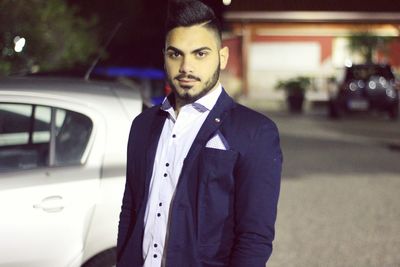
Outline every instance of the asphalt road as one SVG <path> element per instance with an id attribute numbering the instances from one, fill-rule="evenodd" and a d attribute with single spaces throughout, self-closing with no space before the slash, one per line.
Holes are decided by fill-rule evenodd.
<path id="1" fill-rule="evenodd" d="M 263 112 L 273 119 L 277 124 L 281 134 L 281 143 L 284 156 L 284 167 L 274 247 L 274 251 L 267 266 L 274 267 L 400 267 L 400 121 L 394 122 L 379 116 L 359 116 L 347 118 L 337 121 L 326 120 L 324 112 L 308 112 L 302 115 L 289 115 L 285 112 L 269 111 Z"/>

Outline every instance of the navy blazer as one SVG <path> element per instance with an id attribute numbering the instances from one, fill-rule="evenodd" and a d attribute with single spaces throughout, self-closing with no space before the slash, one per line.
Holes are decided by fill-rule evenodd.
<path id="1" fill-rule="evenodd" d="M 276 125 L 269 118 L 236 103 L 223 91 L 198 133 L 185 159 L 170 212 L 169 237 L 166 244 L 165 254 L 167 267 L 263 267 L 271 254 L 280 184 L 282 157 Z M 167 114 L 157 106 L 145 111 L 134 120 L 131 129 L 127 153 L 127 178 L 120 217 L 117 249 L 118 267 L 138 267 L 143 265 L 142 248 L 144 229 L 144 217 L 149 191 L 149 187 L 157 145 Z M 205 147 L 207 142 L 217 131 L 221 132 L 230 147 L 227 151 Z"/>

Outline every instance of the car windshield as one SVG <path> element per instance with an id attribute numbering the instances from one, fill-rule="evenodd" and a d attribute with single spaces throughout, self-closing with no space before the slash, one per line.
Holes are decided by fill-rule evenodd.
<path id="1" fill-rule="evenodd" d="M 394 78 L 394 77 L 390 69 L 390 67 L 384 66 L 370 65 L 372 66 L 353 66 L 352 68 L 348 68 L 347 71 L 346 76 L 346 80 L 366 80 L 370 79 L 371 76 L 381 76 L 389 80 Z"/>

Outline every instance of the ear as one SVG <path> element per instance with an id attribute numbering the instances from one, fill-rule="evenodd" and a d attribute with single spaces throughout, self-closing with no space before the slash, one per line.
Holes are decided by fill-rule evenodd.
<path id="1" fill-rule="evenodd" d="M 225 47 L 221 48 L 219 52 L 220 60 L 220 68 L 221 70 L 225 69 L 228 62 L 229 54 L 229 49 L 226 45 Z"/>

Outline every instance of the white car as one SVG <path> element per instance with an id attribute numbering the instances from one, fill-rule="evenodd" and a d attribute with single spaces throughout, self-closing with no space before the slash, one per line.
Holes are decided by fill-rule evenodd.
<path id="1" fill-rule="evenodd" d="M 106 267 L 115 265 L 115 251 L 119 216 L 125 181 L 126 149 L 131 122 L 142 111 L 142 100 L 138 91 L 116 83 L 86 81 L 75 79 L 33 78 L 0 78 L 0 266 L 37 267 L 60 267 L 65 266 Z"/>

